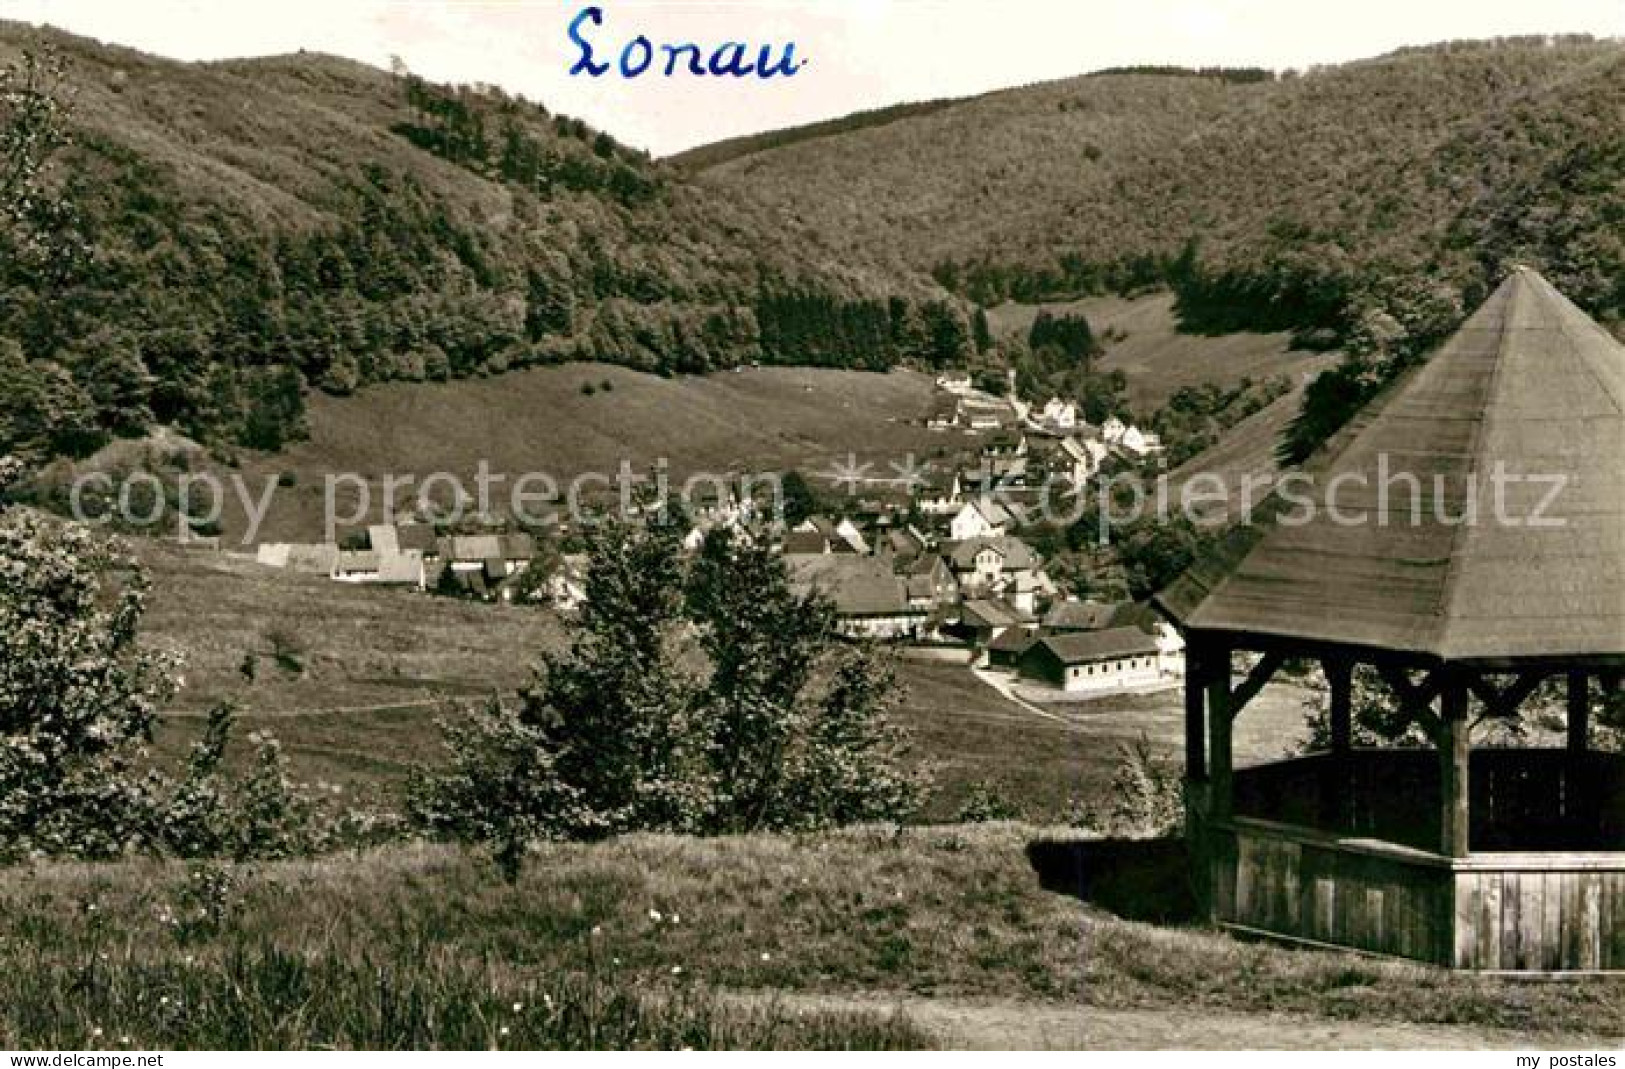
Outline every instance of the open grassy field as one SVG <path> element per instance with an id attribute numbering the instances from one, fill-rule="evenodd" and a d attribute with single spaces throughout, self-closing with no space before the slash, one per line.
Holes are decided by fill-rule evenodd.
<path id="1" fill-rule="evenodd" d="M 1138 418 L 1146 417 L 1182 387 L 1212 382 L 1228 386 L 1244 376 L 1260 381 L 1281 373 L 1296 379 L 1317 373 L 1337 360 L 1336 355 L 1292 350 L 1288 334 L 1239 333 L 1216 336 L 1181 334 L 1178 329 L 1172 292 L 1158 292 L 1134 298 L 1110 296 L 1084 298 L 1071 302 L 1034 305 L 1007 303 L 988 311 L 989 324 L 995 335 L 1027 331 L 1040 309 L 1084 314 L 1098 337 L 1114 330 L 1123 336 L 1108 343 L 1098 365 L 1104 370 L 1122 370 L 1128 379 L 1128 400 Z"/>
<path id="2" fill-rule="evenodd" d="M 552 613 L 523 607 L 479 605 L 404 592 L 343 585 L 268 568 L 222 555 L 189 553 L 158 542 L 140 542 L 140 552 L 153 574 L 155 588 L 144 627 L 146 642 L 183 653 L 185 684 L 157 738 L 160 753 L 177 759 L 202 728 L 206 708 L 228 698 L 239 706 L 245 730 L 264 728 L 276 733 L 300 778 L 386 799 L 399 789 L 413 765 L 439 759 L 440 734 L 433 720 L 463 703 L 512 693 L 528 681 L 536 657 L 565 643 L 565 629 Z M 961 666 L 903 659 L 896 666 L 905 690 L 896 716 L 913 733 L 916 756 L 934 768 L 936 787 L 923 816 L 935 820 L 954 819 L 974 786 L 987 786 L 1033 820 L 1054 822 L 1101 800 L 1123 747 L 1144 735 L 1159 753 L 1178 761 L 1183 729 L 1178 691 L 1045 706 L 1048 718 L 1001 696 Z M 1272 683 L 1238 721 L 1237 760 L 1242 763 L 1277 757 L 1302 726 L 1301 690 Z M 301 669 L 293 672 L 272 654 L 278 642 L 294 645 Z M 249 656 L 255 664 L 252 680 L 243 670 Z"/>
<path id="3" fill-rule="evenodd" d="M 330 473 L 353 473 L 373 481 L 388 475 L 454 474 L 473 493 L 477 465 L 483 460 L 497 474 L 545 473 L 563 482 L 584 471 L 614 475 L 624 460 L 639 474 L 664 458 L 674 476 L 745 471 L 821 471 L 850 452 L 879 461 L 934 451 L 942 442 L 919 425 L 931 407 L 932 379 L 902 370 L 885 374 L 831 369 L 763 367 L 674 380 L 602 364 L 570 364 L 447 383 L 382 385 L 343 399 L 313 393 L 309 407 L 310 437 L 276 455 L 244 457 L 242 474 L 256 493 L 284 472 L 291 472 L 296 485 L 279 489 L 258 541 L 321 539 L 324 478 Z M 242 507 L 228 507 L 223 523 L 229 538 L 244 528 Z M 497 485 L 493 500 L 504 504 L 511 483 Z M 370 496 L 376 511 L 383 495 L 376 481 Z M 407 502 L 415 488 L 400 495 Z"/>
<path id="4" fill-rule="evenodd" d="M 244 867 L 165 864 L 51 865 L 0 874 L 0 940 L 13 966 L 0 974 L 0 1043 L 12 1048 L 223 1047 L 401 1047 L 989 1045 L 1012 1042 L 1011 1020 L 1034 1021 L 1021 1041 L 1130 1046 L 1600 1046 L 1616 1045 L 1625 1025 L 1625 985 L 1597 980 L 1542 985 L 1458 975 L 1342 954 L 1294 952 L 1195 930 L 1130 922 L 1071 897 L 1099 845 L 1017 824 L 712 839 L 636 836 L 595 846 L 541 846 L 516 886 L 504 884 L 485 860 L 446 847 L 404 846 L 369 854 Z"/>
<path id="5" fill-rule="evenodd" d="M 562 647 L 566 635 L 555 615 L 538 609 L 468 603 L 404 592 L 345 585 L 268 568 L 219 554 L 189 553 L 161 542 L 138 543 L 155 585 L 143 632 L 148 643 L 183 654 L 185 684 L 156 740 L 161 754 L 177 759 L 202 729 L 206 708 L 223 699 L 238 703 L 245 731 L 264 728 L 276 733 L 300 778 L 372 795 L 396 792 L 414 764 L 438 759 L 440 734 L 433 720 L 465 702 L 513 692 L 529 680 L 531 667 L 542 652 Z M 1096 776 L 1082 777 L 1080 761 L 1088 751 L 1078 733 L 1030 714 L 979 683 L 962 667 L 902 661 L 898 668 L 906 690 L 897 716 L 914 732 L 918 757 L 936 767 L 939 789 L 926 814 L 938 820 L 954 816 L 972 783 L 990 782 L 1037 819 L 1058 819 Z M 297 646 L 298 672 L 280 664 L 272 652 L 279 641 Z M 242 668 L 249 656 L 256 666 L 251 680 Z M 1108 762 L 1114 750 L 1108 748 L 1094 755 Z"/>
<path id="6" fill-rule="evenodd" d="M 141 542 L 141 554 L 153 574 L 155 589 L 143 630 L 147 643 L 183 653 L 185 684 L 157 736 L 158 751 L 177 760 L 202 729 L 206 709 L 222 699 L 238 703 L 244 730 L 265 729 L 275 732 L 300 779 L 388 800 L 400 789 L 413 765 L 439 758 L 440 734 L 433 720 L 466 702 L 513 692 L 530 679 L 530 667 L 543 651 L 561 647 L 565 632 L 554 615 L 535 609 L 467 603 L 402 592 L 345 586 L 221 556 L 187 553 L 162 543 Z M 1081 734 L 1035 716 L 976 682 L 963 667 L 902 661 L 898 667 L 906 690 L 897 716 L 914 733 L 917 756 L 937 769 L 938 788 L 926 816 L 944 820 L 956 814 L 973 783 L 990 783 L 1036 819 L 1059 819 L 1087 786 L 1102 781 L 1081 771 L 1092 753 L 1096 770 L 1108 766 L 1115 749 L 1087 748 Z M 279 665 L 272 652 L 277 631 L 301 647 L 301 672 Z M 248 656 L 255 660 L 254 679 L 242 672 Z"/>

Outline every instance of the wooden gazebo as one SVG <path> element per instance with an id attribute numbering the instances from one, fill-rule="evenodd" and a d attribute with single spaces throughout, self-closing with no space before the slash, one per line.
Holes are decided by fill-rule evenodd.
<path id="1" fill-rule="evenodd" d="M 1529 972 L 1625 972 L 1625 754 L 1590 749 L 1588 715 L 1594 701 L 1618 688 L 1625 657 L 1625 349 L 1535 272 L 1517 269 L 1426 363 L 1386 390 L 1305 465 L 1313 510 L 1274 497 L 1155 600 L 1187 638 L 1186 767 L 1196 880 L 1215 921 L 1228 927 L 1478 970 Z M 1319 662 L 1330 688 L 1330 750 L 1241 770 L 1232 768 L 1232 721 L 1288 658 Z M 1567 746 L 1546 749 L 1472 748 L 1474 727 L 1487 718 L 1511 717 L 1543 682 L 1556 678 L 1567 688 Z M 1351 677 L 1357 665 L 1370 666 L 1435 747 L 1356 749 L 1351 744 Z M 1479 480 L 1477 518 L 1462 523 L 1469 481 Z M 1244 678 L 1235 671 L 1237 653 L 1258 654 Z M 1494 473 L 1503 474 L 1497 515 Z"/>

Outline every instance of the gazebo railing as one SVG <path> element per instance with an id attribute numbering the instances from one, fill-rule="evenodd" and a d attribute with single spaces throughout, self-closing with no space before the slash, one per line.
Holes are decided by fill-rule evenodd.
<path id="1" fill-rule="evenodd" d="M 1323 753 L 1237 770 L 1234 778 L 1235 814 L 1433 851 L 1440 845 L 1440 773 L 1438 753 L 1427 749 L 1406 750 L 1354 750 L 1342 755 Z M 1485 749 L 1472 752 L 1469 771 L 1470 848 L 1475 851 L 1625 851 L 1625 754 L 1531 749 Z"/>

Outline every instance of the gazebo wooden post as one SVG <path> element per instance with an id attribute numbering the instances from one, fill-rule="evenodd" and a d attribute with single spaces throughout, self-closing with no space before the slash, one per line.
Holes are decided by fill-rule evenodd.
<path id="1" fill-rule="evenodd" d="M 1201 784 L 1207 781 L 1206 755 L 1205 682 L 1203 674 L 1205 667 L 1204 644 L 1193 638 L 1186 647 L 1186 683 L 1184 692 L 1185 742 L 1185 777 L 1190 784 Z"/>
<path id="2" fill-rule="evenodd" d="M 1348 821 L 1348 759 L 1352 749 L 1352 685 L 1353 661 L 1339 654 L 1331 654 L 1322 659 L 1322 669 L 1328 684 L 1331 758 L 1327 774 L 1321 782 L 1320 809 L 1323 817 L 1332 827 L 1342 829 Z"/>
<path id="3" fill-rule="evenodd" d="M 1333 752 L 1344 756 L 1352 749 L 1352 683 L 1353 663 L 1345 657 L 1334 655 L 1323 660 L 1323 669 L 1328 683 L 1330 706 L 1330 744 Z"/>
<path id="4" fill-rule="evenodd" d="M 1567 675 L 1567 746 L 1570 753 L 1584 753 L 1588 747 L 1589 725 L 1589 676 L 1584 670 L 1570 670 Z"/>
<path id="5" fill-rule="evenodd" d="M 1205 645 L 1202 654 L 1209 745 L 1208 777 L 1210 786 L 1209 812 L 1213 821 L 1228 821 L 1233 813 L 1233 779 L 1231 685 L 1231 648 L 1222 641 Z"/>
<path id="6" fill-rule="evenodd" d="M 1441 805 L 1440 854 L 1452 857 L 1465 857 L 1469 852 L 1470 809 L 1469 802 L 1470 721 L 1468 717 L 1468 689 L 1466 680 L 1452 671 L 1441 686 L 1437 745 L 1440 755 L 1440 801 Z"/>
<path id="7" fill-rule="evenodd" d="M 1205 672 L 1207 663 L 1204 640 L 1193 634 L 1187 639 L 1184 699 L 1185 729 L 1185 813 L 1187 842 L 1190 848 L 1192 882 L 1199 914 L 1216 920 L 1213 910 L 1213 843 L 1208 824 L 1211 817 L 1211 792 L 1206 761 Z"/>

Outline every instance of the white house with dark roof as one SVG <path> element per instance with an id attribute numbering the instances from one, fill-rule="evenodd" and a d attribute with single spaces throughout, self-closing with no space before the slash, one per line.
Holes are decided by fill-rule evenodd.
<path id="1" fill-rule="evenodd" d="M 1138 627 L 1118 627 L 1097 631 L 1052 635 L 1041 638 L 1019 655 L 1017 669 L 1024 680 L 1049 686 L 1068 693 L 1098 693 L 1155 686 L 1163 681 L 1157 638 Z"/>
<path id="2" fill-rule="evenodd" d="M 986 537 L 1002 537 L 1008 534 L 1014 518 L 1009 509 L 996 499 L 984 496 L 963 504 L 950 521 L 949 534 L 951 541 L 962 541 Z"/>

